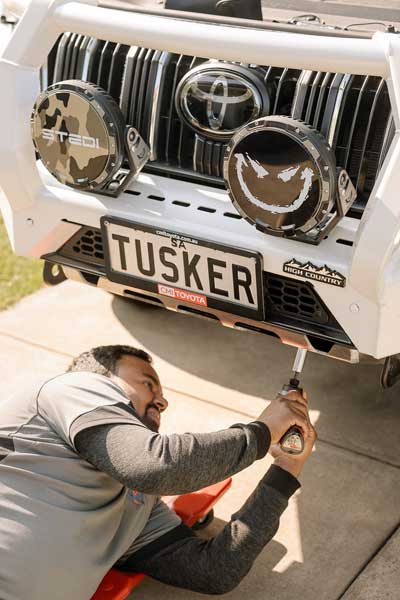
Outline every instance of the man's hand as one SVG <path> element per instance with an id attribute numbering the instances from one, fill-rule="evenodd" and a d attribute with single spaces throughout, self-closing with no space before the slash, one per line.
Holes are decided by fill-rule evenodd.
<path id="1" fill-rule="evenodd" d="M 298 426 L 302 431 L 304 435 L 310 426 L 307 401 L 306 397 L 302 395 L 300 391 L 292 391 L 284 396 L 278 395 L 262 413 L 257 420 L 263 422 L 269 428 L 271 436 L 271 445 L 277 444 L 284 434 L 293 426 Z"/>
<path id="2" fill-rule="evenodd" d="M 311 453 L 317 437 L 316 432 L 309 419 L 307 399 L 300 391 L 292 391 L 284 396 L 279 396 L 274 400 L 270 404 L 261 414 L 257 420 L 261 421 L 267 425 L 271 434 L 271 443 L 270 452 L 275 459 L 275 464 L 288 471 L 297 478 Z M 293 426 L 299 427 L 303 433 L 305 446 L 303 452 L 298 455 L 292 455 L 285 452 L 280 448 L 279 442 L 283 435 Z"/>

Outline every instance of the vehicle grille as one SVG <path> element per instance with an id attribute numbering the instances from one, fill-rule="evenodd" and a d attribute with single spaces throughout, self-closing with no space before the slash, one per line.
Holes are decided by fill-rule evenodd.
<path id="1" fill-rule="evenodd" d="M 42 70 L 42 87 L 67 79 L 79 79 L 97 84 L 109 92 L 119 104 L 128 124 L 135 126 L 150 145 L 152 152 L 151 160 L 146 167 L 148 171 L 162 173 L 175 177 L 200 180 L 222 186 L 222 164 L 225 145 L 194 133 L 178 116 L 174 101 L 176 88 L 183 76 L 206 59 L 123 45 L 66 32 L 61 36 L 49 56 L 47 67 Z M 256 69 L 261 74 L 271 100 L 271 114 L 291 116 L 302 120 L 319 130 L 326 138 L 335 151 L 338 166 L 346 168 L 357 190 L 357 200 L 351 210 L 352 217 L 361 215 L 394 135 L 394 123 L 386 83 L 378 77 L 329 73 L 252 65 L 247 68 Z"/>
<path id="2" fill-rule="evenodd" d="M 293 279 L 264 271 L 263 276 L 264 292 L 265 322 L 284 327 L 308 332 L 316 336 L 338 340 L 349 344 L 348 339 L 338 323 L 315 291 L 311 283 Z M 105 261 L 101 231 L 97 228 L 82 226 L 58 251 L 54 256 L 46 255 L 45 259 L 61 264 L 66 260 L 65 264 L 74 264 L 76 268 L 86 270 L 90 266 L 90 271 L 101 275 L 105 275 Z M 135 293 L 135 297 L 145 297 L 147 296 Z M 191 311 L 190 306 L 184 308 L 187 312 Z M 197 313 L 200 311 L 192 310 Z"/>

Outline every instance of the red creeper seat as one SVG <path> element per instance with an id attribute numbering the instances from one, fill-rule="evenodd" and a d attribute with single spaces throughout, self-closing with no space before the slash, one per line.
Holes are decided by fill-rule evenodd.
<path id="1" fill-rule="evenodd" d="M 211 510 L 216 503 L 225 493 L 231 485 L 232 479 L 230 478 L 217 484 L 212 485 L 195 492 L 178 496 L 167 496 L 163 497 L 163 501 L 169 506 L 169 508 L 178 514 L 186 525 L 191 526 L 205 517 Z M 105 576 L 91 600 L 125 600 L 129 595 L 133 588 L 137 586 L 145 576 L 143 573 L 126 573 L 112 568 Z"/>

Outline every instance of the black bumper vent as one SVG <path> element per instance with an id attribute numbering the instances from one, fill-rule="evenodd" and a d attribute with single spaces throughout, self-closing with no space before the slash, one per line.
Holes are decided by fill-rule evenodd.
<path id="1" fill-rule="evenodd" d="M 265 297 L 266 312 L 268 321 L 283 317 L 325 325 L 329 324 L 331 317 L 328 311 L 319 299 L 311 284 L 269 273 L 264 273 Z"/>
<path id="2" fill-rule="evenodd" d="M 60 251 L 62 256 L 93 265 L 103 267 L 105 262 L 101 232 L 99 229 L 82 226 L 67 242 Z"/>

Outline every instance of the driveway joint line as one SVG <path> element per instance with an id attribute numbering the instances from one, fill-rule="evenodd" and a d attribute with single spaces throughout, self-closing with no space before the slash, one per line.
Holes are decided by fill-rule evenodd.
<path id="1" fill-rule="evenodd" d="M 346 586 L 344 590 L 336 600 L 344 600 L 345 595 L 356 581 L 368 567 L 376 557 L 390 541 L 400 529 L 400 522 L 398 522 L 390 532 L 384 539 L 377 547 L 373 553 L 367 559 L 362 566 Z"/>
<path id="2" fill-rule="evenodd" d="M 324 444 L 334 447 L 341 450 L 347 451 L 362 457 L 367 458 L 373 461 L 383 465 L 393 467 L 400 470 L 400 465 L 384 459 L 375 457 L 356 449 L 351 449 L 341 445 L 335 442 L 322 439 L 318 436 L 317 444 L 321 442 Z"/>
<path id="3" fill-rule="evenodd" d="M 73 358 L 73 355 L 65 352 L 61 350 L 50 348 L 46 346 L 28 338 L 24 338 L 11 333 L 7 332 L 0 331 L 0 336 L 7 337 L 16 341 L 24 344 L 33 346 L 51 353 L 58 354 L 65 357 Z"/>

